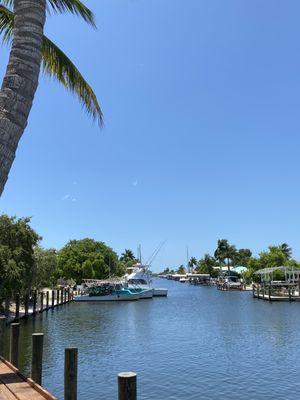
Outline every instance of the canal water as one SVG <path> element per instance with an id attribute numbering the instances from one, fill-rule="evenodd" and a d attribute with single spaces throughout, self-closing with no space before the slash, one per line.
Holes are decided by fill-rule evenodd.
<path id="1" fill-rule="evenodd" d="M 36 332 L 45 332 L 43 384 L 56 396 L 63 399 L 63 365 L 65 347 L 79 347 L 79 378 L 78 387 L 80 400 L 117 399 L 116 375 L 121 371 L 135 371 L 138 375 L 138 398 L 148 400 L 195 399 L 277 399 L 294 400 L 300 393 L 300 303 L 271 303 L 252 299 L 252 292 L 222 292 L 213 287 L 197 287 L 170 281 L 160 280 L 155 282 L 156 286 L 169 287 L 169 297 L 125 303 L 72 303 L 23 322 L 21 328 L 21 369 L 28 374 L 30 369 L 31 333 Z"/>

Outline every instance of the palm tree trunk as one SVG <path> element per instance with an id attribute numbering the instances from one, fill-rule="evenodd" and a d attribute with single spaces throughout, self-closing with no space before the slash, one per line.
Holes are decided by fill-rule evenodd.
<path id="1" fill-rule="evenodd" d="M 228 275 L 230 275 L 230 262 L 228 257 L 227 259 L 227 263 L 228 271 Z"/>
<path id="2" fill-rule="evenodd" d="M 46 15 L 46 0 L 14 0 L 14 10 L 15 14 L 14 25 L 14 36 L 10 53 L 9 61 L 0 92 L 0 195 L 2 194 L 13 162 L 19 141 L 26 127 L 33 100 L 38 84 L 38 80 L 41 62 L 41 56 L 43 32 Z"/>

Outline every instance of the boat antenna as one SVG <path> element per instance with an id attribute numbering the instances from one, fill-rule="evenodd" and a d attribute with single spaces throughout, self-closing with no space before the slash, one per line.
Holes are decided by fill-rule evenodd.
<path id="1" fill-rule="evenodd" d="M 164 242 L 161 242 L 151 255 L 147 261 L 146 264 L 146 266 L 150 266 L 166 242 L 166 240 L 162 241 Z"/>
<path id="2" fill-rule="evenodd" d="M 189 267 L 190 269 L 189 262 L 189 252 L 188 245 L 186 249 L 187 253 L 186 252 L 187 260 L 187 271 L 190 272 Z"/>

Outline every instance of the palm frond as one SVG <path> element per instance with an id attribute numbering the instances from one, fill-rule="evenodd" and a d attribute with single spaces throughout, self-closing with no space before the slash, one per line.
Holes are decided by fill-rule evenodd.
<path id="1" fill-rule="evenodd" d="M 14 18 L 14 14 L 8 9 L 2 5 L 0 5 L 0 35 L 3 35 L 3 40 L 4 42 L 8 42 L 11 40 L 12 36 Z"/>
<path id="2" fill-rule="evenodd" d="M 90 24 L 94 27 L 96 27 L 95 22 L 94 16 L 91 10 L 86 6 L 79 0 L 47 0 L 51 8 L 56 12 L 60 13 L 69 12 L 78 16 L 83 17 L 84 21 Z M 8 7 L 12 10 L 13 6 L 14 0 L 0 0 L 0 5 Z"/>
<path id="3" fill-rule="evenodd" d="M 85 80 L 79 71 L 69 58 L 49 39 L 44 36 L 43 45 L 43 70 L 49 75 L 54 77 L 65 87 L 73 93 L 78 96 L 86 112 L 94 119 L 98 120 L 99 125 L 102 125 L 102 119 L 103 115 L 96 96 L 90 85 Z"/>
<path id="4" fill-rule="evenodd" d="M 95 23 L 94 16 L 91 10 L 86 6 L 79 0 L 48 0 L 49 3 L 52 8 L 55 12 L 63 13 L 64 12 L 69 12 L 78 16 L 82 17 L 86 22 L 90 24 L 94 27 L 96 26 Z M 7 2 L 11 2 L 11 0 L 4 0 Z"/>
<path id="5" fill-rule="evenodd" d="M 44 72 L 58 80 L 63 86 L 74 94 L 78 96 L 85 110 L 93 119 L 97 119 L 100 126 L 102 125 L 103 119 L 102 121 L 103 115 L 96 96 L 90 85 L 86 81 L 82 75 L 73 63 L 59 47 L 54 44 L 51 40 L 45 36 L 43 37 L 42 58 L 43 68 Z M 2 34 L 5 41 L 11 41 L 13 32 L 14 13 L 2 5 L 0 5 L 0 34 Z"/>

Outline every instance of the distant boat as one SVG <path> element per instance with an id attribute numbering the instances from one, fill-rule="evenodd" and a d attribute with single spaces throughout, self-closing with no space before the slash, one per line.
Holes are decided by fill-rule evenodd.
<path id="1" fill-rule="evenodd" d="M 79 302 L 86 301 L 132 301 L 139 300 L 142 293 L 134 292 L 127 288 L 125 288 L 120 284 L 106 283 L 102 283 L 102 284 L 89 287 L 86 294 L 79 296 L 75 296 L 74 300 Z"/>
<path id="2" fill-rule="evenodd" d="M 153 296 L 156 297 L 166 297 L 168 293 L 168 289 L 160 288 L 151 288 L 151 278 L 148 266 L 141 263 L 137 263 L 130 267 L 127 268 L 127 273 L 125 276 L 125 281 L 124 285 L 131 290 L 138 288 L 145 290 L 152 290 Z"/>

